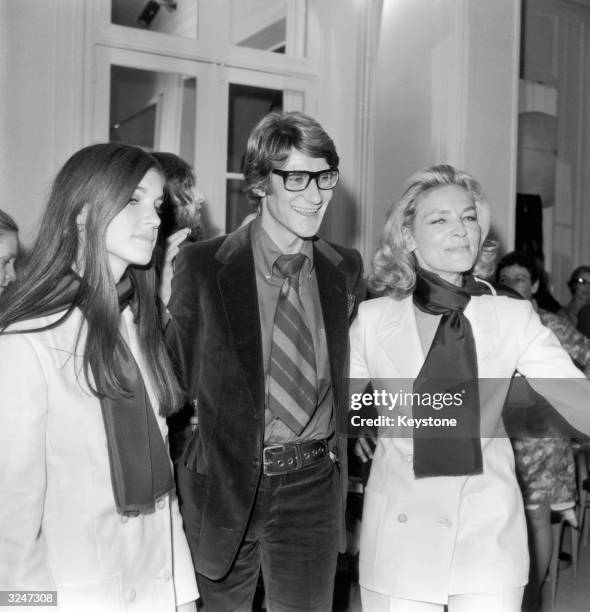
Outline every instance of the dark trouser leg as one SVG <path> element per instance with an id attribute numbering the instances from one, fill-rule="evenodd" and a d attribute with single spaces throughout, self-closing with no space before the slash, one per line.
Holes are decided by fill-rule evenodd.
<path id="1" fill-rule="evenodd" d="M 252 605 L 260 572 L 260 550 L 259 535 L 264 522 L 265 490 L 258 489 L 254 507 L 243 542 L 240 546 L 237 556 L 228 574 L 222 580 L 211 580 L 201 574 L 197 574 L 197 579 L 200 595 L 200 605 L 199 610 L 203 612 L 251 612 Z"/>
<path id="2" fill-rule="evenodd" d="M 199 610 L 203 612 L 251 612 L 252 604 L 260 571 L 258 544 L 254 542 L 248 542 L 241 546 L 239 555 L 227 576 L 220 580 L 211 580 L 200 574 L 196 574 L 200 595 L 200 603 Z"/>
<path id="3" fill-rule="evenodd" d="M 230 572 L 221 580 L 213 581 L 201 575 L 197 575 L 202 604 L 202 612 L 250 612 L 261 566 L 265 587 L 267 610 L 271 612 L 331 612 L 338 543 L 339 497 L 339 479 L 338 470 L 328 456 L 319 462 L 299 471 L 277 476 L 262 476 L 254 508 L 246 534 Z"/>
<path id="4" fill-rule="evenodd" d="M 266 594 L 267 609 L 271 612 L 331 612 L 338 546 L 339 494 L 338 490 L 339 482 L 338 468 L 327 458 L 303 470 L 280 476 L 264 477 L 261 485 L 267 492 L 266 519 L 261 534 L 262 571 Z"/>

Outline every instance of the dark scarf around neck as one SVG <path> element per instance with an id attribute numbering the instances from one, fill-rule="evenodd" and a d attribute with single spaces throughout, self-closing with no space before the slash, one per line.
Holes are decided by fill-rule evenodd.
<path id="1" fill-rule="evenodd" d="M 156 500 L 174 489 L 174 485 L 168 453 L 138 365 L 125 340 L 119 334 L 113 355 L 113 371 L 127 394 L 109 398 L 102 393 L 99 397 L 107 441 L 112 488 L 118 513 L 134 516 L 143 513 L 154 513 Z M 81 279 L 73 272 L 60 283 L 60 290 L 43 311 L 44 316 L 78 307 L 84 312 L 84 305 L 79 303 Z M 120 312 L 133 301 L 134 289 L 131 278 L 126 274 L 117 286 Z M 95 382 L 100 364 L 90 357 L 90 366 Z"/>
<path id="2" fill-rule="evenodd" d="M 445 426 L 421 427 L 414 430 L 414 473 L 417 478 L 444 476 L 461 476 L 479 474 L 483 471 L 480 431 L 480 408 L 477 358 L 471 324 L 463 313 L 473 294 L 489 293 L 485 285 L 475 282 L 473 277 L 466 277 L 464 287 L 458 287 L 445 281 L 437 275 L 419 268 L 413 298 L 415 306 L 426 313 L 442 316 L 424 363 L 414 383 L 413 390 L 422 400 L 413 404 L 413 418 L 425 418 L 456 419 L 456 426 Z M 427 400 L 434 398 L 436 393 L 438 397 L 453 397 L 452 401 L 438 410 Z"/>

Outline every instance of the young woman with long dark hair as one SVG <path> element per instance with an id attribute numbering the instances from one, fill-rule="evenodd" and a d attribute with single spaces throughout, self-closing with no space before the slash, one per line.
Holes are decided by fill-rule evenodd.
<path id="1" fill-rule="evenodd" d="M 55 590 L 59 610 L 123 610 L 130 604 L 143 611 L 170 611 L 193 608 L 198 591 L 176 501 L 171 466 L 166 446 L 167 434 L 165 417 L 178 407 L 182 397 L 158 327 L 154 270 L 149 266 L 160 222 L 158 212 L 165 182 L 155 160 L 139 148 L 118 144 L 99 144 L 84 148 L 71 157 L 57 175 L 40 226 L 40 232 L 21 268 L 20 280 L 5 291 L 0 312 L 0 484 L 3 502 L 0 506 L 0 590 Z"/>

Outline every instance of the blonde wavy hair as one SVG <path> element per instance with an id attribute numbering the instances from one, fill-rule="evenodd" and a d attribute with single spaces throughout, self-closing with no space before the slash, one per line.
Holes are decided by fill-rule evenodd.
<path id="1" fill-rule="evenodd" d="M 480 246 L 478 256 L 472 270 L 476 274 L 485 278 L 492 273 L 498 245 L 496 240 L 488 236 L 490 225 L 490 216 L 489 205 L 478 181 L 470 175 L 447 164 L 440 164 L 421 170 L 410 177 L 401 199 L 394 203 L 388 212 L 377 250 L 372 260 L 372 270 L 368 281 L 370 290 L 377 295 L 389 295 L 400 300 L 413 292 L 416 281 L 416 258 L 406 247 L 404 227 L 413 232 L 416 213 L 423 196 L 429 191 L 446 186 L 457 186 L 466 190 L 476 209 L 477 220 L 481 230 Z"/>

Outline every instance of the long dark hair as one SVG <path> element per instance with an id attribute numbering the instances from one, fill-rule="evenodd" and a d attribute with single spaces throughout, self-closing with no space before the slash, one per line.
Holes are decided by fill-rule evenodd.
<path id="1" fill-rule="evenodd" d="M 113 359 L 120 321 L 117 288 L 110 270 L 106 246 L 106 235 L 109 224 L 128 203 L 135 189 L 149 169 L 160 169 L 155 159 L 139 148 L 121 144 L 110 143 L 92 145 L 81 149 L 68 160 L 55 178 L 35 242 L 21 265 L 20 280 L 5 290 L 0 317 L 0 331 L 13 323 L 42 316 L 50 311 L 73 268 L 79 270 L 82 279 L 79 290 L 69 309 L 51 327 L 61 324 L 77 306 L 83 310 L 88 329 L 83 355 L 83 364 L 86 381 L 96 395 L 118 396 L 127 393 L 114 372 Z M 127 271 L 135 290 L 133 305 L 143 357 L 163 414 L 171 413 L 180 405 L 181 393 L 164 345 L 157 312 L 155 275 L 151 267 L 142 268 L 130 266 Z M 84 232 L 78 228 L 79 217 L 84 210 Z"/>

